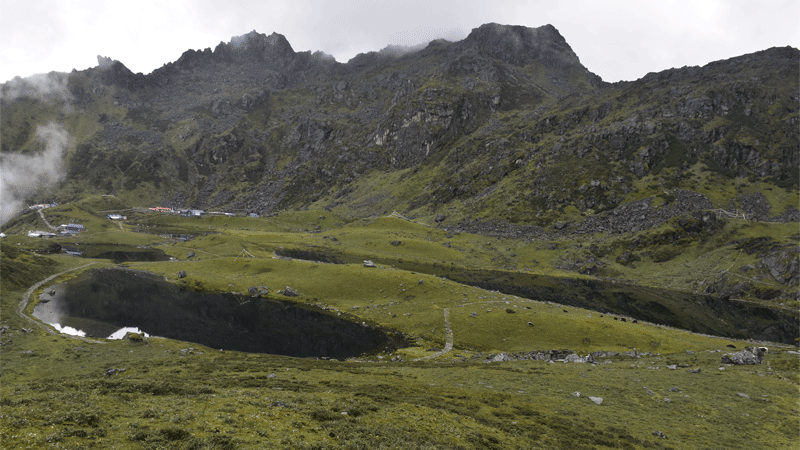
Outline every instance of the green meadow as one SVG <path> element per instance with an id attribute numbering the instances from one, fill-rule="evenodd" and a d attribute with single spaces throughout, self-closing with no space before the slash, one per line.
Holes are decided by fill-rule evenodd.
<path id="1" fill-rule="evenodd" d="M 81 222 L 88 230 L 75 236 L 44 240 L 25 237 L 26 230 L 47 228 L 38 213 L 25 214 L 7 224 L 2 242 L 2 308 L 0 312 L 0 447 L 5 448 L 237 449 L 260 448 L 419 448 L 423 449 L 600 448 L 796 448 L 798 444 L 800 363 L 796 346 L 710 336 L 610 313 L 578 308 L 543 299 L 513 295 L 463 282 L 481 271 L 499 279 L 530 276 L 548 277 L 556 290 L 561 280 L 609 280 L 696 294 L 710 274 L 754 263 L 742 246 L 742 239 L 791 236 L 789 225 L 727 221 L 711 240 L 673 243 L 674 257 L 661 261 L 647 254 L 633 265 L 615 262 L 632 237 L 602 235 L 537 242 L 449 232 L 431 224 L 390 216 L 354 220 L 326 210 L 296 211 L 263 218 L 214 216 L 189 218 L 133 209 L 110 197 L 96 197 L 42 211 L 50 224 Z M 115 340 L 67 336 L 30 317 L 40 293 L 87 270 L 113 266 L 153 273 L 186 290 L 246 294 L 251 286 L 268 288 L 267 298 L 297 303 L 405 336 L 406 346 L 389 353 L 377 351 L 342 360 L 234 352 L 160 337 Z M 116 262 L 54 253 L 56 244 L 66 248 L 107 244 L 162 250 L 169 260 Z M 581 254 L 590 241 L 605 264 L 596 276 L 581 274 L 563 264 L 570 253 Z M 592 352 L 607 352 L 590 363 L 525 360 L 522 355 L 559 349 L 585 356 Z M 755 345 L 770 347 L 761 365 L 722 365 L 722 355 Z M 652 245 L 653 254 L 668 247 L 658 239 L 676 225 L 669 223 L 635 237 Z M 127 218 L 113 223 L 104 215 L 113 211 Z M 290 298 L 277 292 L 288 287 L 299 294 Z M 177 238 L 179 233 L 194 236 L 185 242 Z M 487 361 L 508 354 L 503 362 Z"/>

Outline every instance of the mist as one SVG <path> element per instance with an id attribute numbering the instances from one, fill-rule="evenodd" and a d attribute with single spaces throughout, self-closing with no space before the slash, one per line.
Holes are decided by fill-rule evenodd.
<path id="1" fill-rule="evenodd" d="M 38 74 L 23 78 L 17 77 L 3 84 L 0 90 L 4 103 L 20 97 L 30 97 L 56 105 L 60 105 L 64 108 L 69 108 L 70 103 L 72 96 L 68 88 L 69 73 L 51 72 L 44 74 Z"/>
<path id="2" fill-rule="evenodd" d="M 4 224 L 10 219 L 22 211 L 25 206 L 25 201 L 44 188 L 55 184 L 64 178 L 63 163 L 64 153 L 70 142 L 70 135 L 60 124 L 50 122 L 47 126 L 37 126 L 36 137 L 43 145 L 44 149 L 38 153 L 34 154 L 4 153 L 0 154 L 0 225 Z"/>

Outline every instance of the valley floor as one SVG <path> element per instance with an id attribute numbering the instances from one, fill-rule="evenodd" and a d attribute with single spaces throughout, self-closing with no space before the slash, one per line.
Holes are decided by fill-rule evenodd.
<path id="1" fill-rule="evenodd" d="M 170 222 L 150 222 L 151 234 L 142 233 L 144 220 L 82 236 L 83 243 L 121 243 L 163 249 L 173 260 L 112 263 L 106 259 L 87 259 L 62 254 L 46 255 L 11 249 L 43 244 L 41 240 L 5 237 L 0 322 L 0 447 L 5 448 L 440 448 L 675 448 L 796 448 L 800 441 L 800 357 L 795 346 L 771 342 L 761 365 L 722 364 L 722 356 L 757 344 L 739 339 L 715 337 L 552 302 L 481 289 L 412 268 L 428 266 L 495 267 L 504 263 L 505 242 L 467 235 L 449 236 L 395 218 L 334 227 L 320 233 L 291 229 L 298 222 L 328 221 L 311 212 L 305 217 L 255 222 L 230 217 L 183 223 L 195 237 L 187 242 L 162 237 Z M 409 346 L 385 353 L 376 352 L 344 360 L 291 357 L 230 351 L 164 338 L 114 340 L 66 336 L 29 317 L 34 305 L 47 286 L 67 281 L 81 271 L 120 266 L 156 274 L 185 289 L 244 292 L 253 286 L 269 286 L 269 299 L 287 299 L 273 291 L 290 286 L 300 294 L 291 301 L 403 334 Z M 556 350 L 580 356 L 594 355 L 593 362 L 533 361 L 534 353 Z M 322 256 L 339 258 L 338 263 L 314 261 Z M 375 259 L 377 267 L 363 267 L 363 259 Z M 535 254 L 544 261 L 550 249 Z"/>

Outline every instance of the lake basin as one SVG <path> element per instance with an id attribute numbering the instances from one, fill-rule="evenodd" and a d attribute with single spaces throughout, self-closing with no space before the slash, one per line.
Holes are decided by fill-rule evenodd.
<path id="1" fill-rule="evenodd" d="M 380 328 L 347 320 L 317 308 L 292 302 L 225 293 L 209 293 L 184 290 L 153 274 L 116 268 L 90 270 L 65 283 L 46 288 L 39 303 L 35 306 L 33 315 L 44 322 L 72 327 L 91 337 L 107 337 L 122 327 L 133 327 L 150 335 L 192 342 L 220 349 L 303 357 L 327 357 L 341 359 L 378 351 L 392 351 L 400 345 L 394 334 Z"/>

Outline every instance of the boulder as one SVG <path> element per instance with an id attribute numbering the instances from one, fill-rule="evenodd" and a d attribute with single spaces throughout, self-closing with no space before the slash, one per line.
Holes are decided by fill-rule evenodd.
<path id="1" fill-rule="evenodd" d="M 284 296 L 291 297 L 295 297 L 299 295 L 298 293 L 288 286 L 286 286 L 284 290 L 282 292 Z"/>
<path id="2" fill-rule="evenodd" d="M 375 263 L 373 261 L 369 260 L 364 260 L 364 267 L 368 267 L 373 268 L 377 267 Z"/>
<path id="3" fill-rule="evenodd" d="M 187 275 L 186 271 L 181 271 L 178 274 L 178 279 L 186 277 Z"/>
<path id="4" fill-rule="evenodd" d="M 652 431 L 652 435 L 663 439 L 667 439 L 667 438 L 666 434 L 661 431 L 656 430 L 658 431 Z"/>
<path id="5" fill-rule="evenodd" d="M 491 357 L 485 361 L 486 363 L 511 361 L 512 359 L 508 353 L 500 353 Z"/>
<path id="6" fill-rule="evenodd" d="M 585 356 L 581 356 L 577 354 L 573 353 L 568 355 L 564 358 L 564 362 L 566 363 L 570 362 L 577 363 L 589 363 L 593 362 L 591 358 L 591 355 Z"/>
<path id="7" fill-rule="evenodd" d="M 727 354 L 722 357 L 721 362 L 724 364 L 747 365 L 753 365 L 762 363 L 764 351 L 761 348 L 747 347 L 743 350 L 732 354 Z"/>

